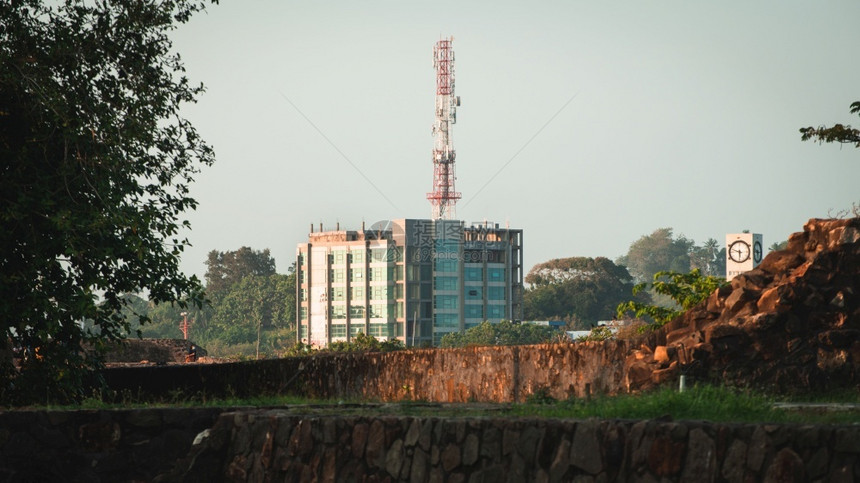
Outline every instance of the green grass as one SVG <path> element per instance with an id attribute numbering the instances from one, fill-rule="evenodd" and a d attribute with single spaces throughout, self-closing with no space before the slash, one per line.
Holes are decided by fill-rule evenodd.
<path id="1" fill-rule="evenodd" d="M 672 389 L 664 389 L 644 394 L 594 398 L 590 400 L 546 401 L 539 398 L 534 402 L 513 406 L 511 413 L 518 416 L 533 416 L 555 418 L 645 419 L 668 418 L 675 420 L 705 420 L 717 422 L 834 423 L 860 423 L 860 410 L 840 411 L 824 411 L 820 409 L 802 410 L 786 410 L 774 408 L 773 404 L 784 399 L 748 391 L 738 391 L 723 387 L 705 385 L 690 388 L 682 393 Z M 815 395 L 809 398 L 798 397 L 790 398 L 794 402 L 828 402 L 832 403 L 859 402 L 857 391 L 841 391 L 836 393 Z"/>
<path id="2" fill-rule="evenodd" d="M 406 401 L 390 403 L 350 400 L 321 400 L 290 396 L 258 396 L 247 398 L 234 397 L 215 399 L 178 393 L 158 402 L 136 400 L 130 396 L 122 398 L 121 403 L 109 404 L 94 396 L 75 406 L 32 407 L 27 409 L 118 409 L 174 407 L 243 407 L 284 408 L 293 412 L 324 415 L 329 414 L 394 415 L 424 417 L 533 417 L 575 419 L 645 419 L 704 420 L 715 422 L 800 423 L 860 424 L 860 408 L 856 407 L 839 411 L 824 410 L 820 408 L 792 409 L 781 409 L 773 407 L 775 402 L 842 403 L 860 403 L 857 390 L 844 390 L 802 397 L 782 398 L 746 390 L 742 391 L 719 386 L 702 385 L 692 387 L 681 393 L 673 389 L 663 389 L 643 394 L 595 397 L 590 399 L 553 400 L 543 390 L 529 397 L 528 402 L 519 404 L 476 403 L 472 404 L 444 404 L 421 401 Z"/>

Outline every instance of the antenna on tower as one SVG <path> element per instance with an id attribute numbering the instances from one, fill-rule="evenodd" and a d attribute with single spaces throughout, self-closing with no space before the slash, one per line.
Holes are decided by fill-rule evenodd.
<path id="1" fill-rule="evenodd" d="M 452 47 L 453 37 L 439 41 L 435 44 L 433 53 L 436 78 L 435 121 L 433 127 L 434 144 L 433 155 L 434 172 L 433 187 L 433 192 L 427 194 L 427 198 L 430 202 L 432 207 L 432 215 L 434 219 L 453 219 L 455 215 L 455 203 L 461 198 L 461 194 L 455 190 L 455 172 L 454 168 L 455 156 L 452 135 L 452 127 L 456 122 L 456 107 L 460 105 L 460 98 L 454 94 L 454 55 Z"/>

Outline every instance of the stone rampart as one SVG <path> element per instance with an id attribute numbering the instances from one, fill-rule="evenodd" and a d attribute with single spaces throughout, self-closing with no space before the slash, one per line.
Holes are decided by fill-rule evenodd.
<path id="1" fill-rule="evenodd" d="M 0 481 L 159 481 L 163 482 L 352 481 L 468 482 L 493 481 L 855 481 L 860 478 L 860 427 L 849 425 L 738 424 L 697 421 L 665 421 L 583 420 L 335 415 L 300 415 L 295 409 L 182 408 L 99 411 L 21 411 L 0 413 Z"/>
<path id="2" fill-rule="evenodd" d="M 177 460 L 188 454 L 196 435 L 213 425 L 224 409 L 220 408 L 143 409 L 103 411 L 90 410 L 70 411 L 20 411 L 0 412 L 0 481 L 31 482 L 96 482 L 151 481 L 159 474 L 169 471 Z"/>
<path id="3" fill-rule="evenodd" d="M 608 341 L 603 343 L 556 344 L 548 345 L 479 347 L 456 349 L 431 349 L 376 353 L 325 354 L 306 357 L 218 364 L 189 364 L 158 367 L 152 366 L 111 368 L 103 372 L 107 385 L 118 394 L 128 393 L 144 398 L 157 398 L 181 392 L 187 395 L 201 394 L 210 397 L 270 394 L 291 394 L 314 398 L 387 401 L 420 400 L 439 402 L 518 402 L 540 389 L 559 400 L 594 394 L 615 394 L 628 392 L 626 357 L 630 350 L 630 341 Z"/>

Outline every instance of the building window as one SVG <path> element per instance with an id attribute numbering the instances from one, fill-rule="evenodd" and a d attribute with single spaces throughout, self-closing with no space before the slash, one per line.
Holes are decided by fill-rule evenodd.
<path id="1" fill-rule="evenodd" d="M 398 265 L 396 266 L 390 266 L 387 270 L 387 274 L 388 280 L 398 281 L 402 281 L 403 277 L 403 265 Z"/>
<path id="2" fill-rule="evenodd" d="M 392 329 L 390 324 L 370 324 L 370 336 L 377 337 L 392 337 Z"/>
<path id="3" fill-rule="evenodd" d="M 344 301 L 345 299 L 345 295 L 346 289 L 343 287 L 333 287 L 332 290 L 332 300 L 335 301 Z"/>
<path id="4" fill-rule="evenodd" d="M 420 277 L 420 271 L 418 265 L 406 265 L 406 277 L 407 281 L 413 282 L 415 281 L 419 281 Z"/>
<path id="5" fill-rule="evenodd" d="M 350 268 L 350 282 L 364 282 L 364 268 Z"/>
<path id="6" fill-rule="evenodd" d="M 336 283 L 343 282 L 344 280 L 344 269 L 334 269 L 330 270 L 330 278 L 331 282 Z"/>
<path id="7" fill-rule="evenodd" d="M 363 263 L 365 258 L 365 254 L 363 250 L 358 250 L 356 251 L 351 251 L 349 255 L 350 257 L 350 263 Z"/>
<path id="8" fill-rule="evenodd" d="M 308 326 L 306 325 L 300 325 L 299 330 L 299 337 L 305 339 L 308 337 Z"/>
<path id="9" fill-rule="evenodd" d="M 309 292 L 305 289 L 301 288 L 299 290 L 299 300 L 302 301 L 307 301 L 307 292 Z"/>
<path id="10" fill-rule="evenodd" d="M 331 257 L 331 261 L 333 264 L 340 265 L 344 263 L 346 255 L 346 252 L 343 250 L 336 250 L 332 252 Z"/>
<path id="11" fill-rule="evenodd" d="M 371 294 L 371 300 L 387 300 L 389 293 L 388 286 L 370 286 Z"/>
<path id="12" fill-rule="evenodd" d="M 488 281 L 505 281 L 505 268 L 488 268 Z"/>
<path id="13" fill-rule="evenodd" d="M 487 305 L 487 319 L 499 319 L 505 316 L 505 305 Z"/>
<path id="14" fill-rule="evenodd" d="M 346 338 L 346 324 L 332 324 L 331 326 L 330 333 L 331 337 L 340 338 Z"/>
<path id="15" fill-rule="evenodd" d="M 371 262 L 384 262 L 389 261 L 389 252 L 388 248 L 372 248 L 371 251 Z"/>
<path id="16" fill-rule="evenodd" d="M 457 309 L 459 305 L 458 302 L 458 295 L 435 295 L 435 309 Z"/>
<path id="17" fill-rule="evenodd" d="M 352 286 L 351 289 L 351 299 L 354 300 L 364 300 L 364 287 L 362 286 Z"/>
<path id="18" fill-rule="evenodd" d="M 370 306 L 370 318 L 385 318 L 393 316 L 393 305 L 383 304 L 374 304 Z"/>
<path id="19" fill-rule="evenodd" d="M 435 268 L 437 272 L 457 272 L 457 260 L 453 258 L 437 258 L 435 261 Z"/>
<path id="20" fill-rule="evenodd" d="M 351 337 L 353 337 L 361 333 L 363 334 L 365 332 L 365 328 L 363 324 L 359 325 L 351 325 L 349 331 Z"/>
<path id="21" fill-rule="evenodd" d="M 458 286 L 458 278 L 450 276 L 437 276 L 434 281 L 436 290 L 457 290 Z"/>
<path id="22" fill-rule="evenodd" d="M 483 277 L 482 268 L 480 267 L 466 267 L 464 272 L 465 280 L 468 281 L 482 281 Z"/>
<path id="23" fill-rule="evenodd" d="M 386 271 L 384 267 L 374 267 L 370 269 L 369 278 L 370 281 L 386 281 L 385 274 L 386 276 Z"/>
<path id="24" fill-rule="evenodd" d="M 484 316 L 483 311 L 483 305 L 479 305 L 465 304 L 465 318 L 478 318 L 483 319 Z"/>
<path id="25" fill-rule="evenodd" d="M 505 287 L 493 286 L 487 287 L 488 296 L 488 300 L 505 300 Z"/>
<path id="26" fill-rule="evenodd" d="M 459 329 L 459 322 L 457 314 L 437 314 L 435 318 L 435 328 L 454 329 Z"/>
<path id="27" fill-rule="evenodd" d="M 303 306 L 301 307 L 300 308 L 300 319 L 303 320 L 307 320 L 308 318 L 308 307 Z"/>
<path id="28" fill-rule="evenodd" d="M 352 318 L 364 318 L 365 316 L 365 307 L 363 306 L 355 306 L 351 305 L 349 308 L 349 317 Z"/>
<path id="29" fill-rule="evenodd" d="M 479 286 L 467 286 L 465 290 L 466 300 L 483 300 L 483 287 Z"/>
<path id="30" fill-rule="evenodd" d="M 332 305 L 331 308 L 331 320 L 338 319 L 346 319 L 346 306 L 342 305 Z"/>

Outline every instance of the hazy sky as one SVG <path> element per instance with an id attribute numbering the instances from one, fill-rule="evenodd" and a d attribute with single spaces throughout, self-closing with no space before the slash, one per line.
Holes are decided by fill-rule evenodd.
<path id="1" fill-rule="evenodd" d="M 860 148 L 800 142 L 800 126 L 860 122 L 847 108 L 860 97 L 859 1 L 628 1 L 478 2 L 334 1 L 224 1 L 175 31 L 175 48 L 182 54 L 190 78 L 206 84 L 208 91 L 184 112 L 216 151 L 217 162 L 198 176 L 192 192 L 201 205 L 189 215 L 192 247 L 183 256 L 182 269 L 202 277 L 209 250 L 270 249 L 282 274 L 294 260 L 296 244 L 306 240 L 310 223 L 354 229 L 386 218 L 429 218 L 431 184 L 435 82 L 431 47 L 440 38 L 454 35 L 456 90 L 462 101 L 453 135 L 457 158 L 458 217 L 469 222 L 487 220 L 524 229 L 525 269 L 548 259 L 575 256 L 618 258 L 638 238 L 664 226 L 699 243 L 713 237 L 723 246 L 725 234 L 746 229 L 763 234 L 765 246 L 784 240 L 810 219 L 843 210 L 860 201 Z"/>

